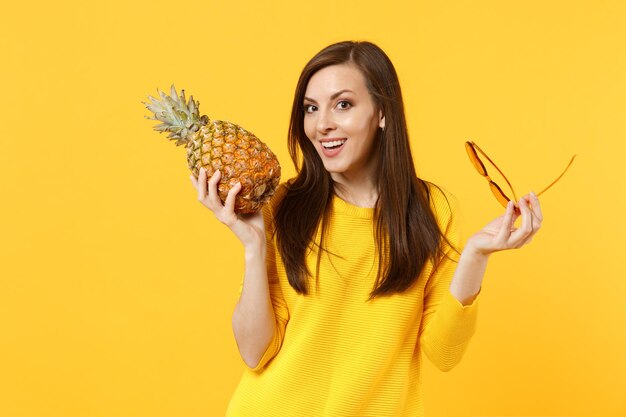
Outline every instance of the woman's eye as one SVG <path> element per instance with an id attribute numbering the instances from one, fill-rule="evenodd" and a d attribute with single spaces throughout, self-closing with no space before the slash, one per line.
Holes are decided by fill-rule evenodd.
<path id="1" fill-rule="evenodd" d="M 350 108 L 351 107 L 351 103 L 347 101 L 343 100 L 337 103 L 337 105 L 341 107 L 339 108 L 343 110 Z M 302 110 L 306 113 L 312 113 L 310 112 L 317 110 L 316 106 L 312 105 L 303 105 Z"/>
<path id="2" fill-rule="evenodd" d="M 343 100 L 338 103 L 338 105 L 341 105 L 343 103 L 347 105 L 348 107 L 342 107 L 340 108 L 345 109 L 349 108 L 350 105 L 351 107 L 351 103 L 347 101 Z"/>

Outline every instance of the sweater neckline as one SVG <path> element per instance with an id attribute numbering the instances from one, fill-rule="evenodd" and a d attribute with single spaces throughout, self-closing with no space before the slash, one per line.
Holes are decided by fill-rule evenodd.
<path id="1" fill-rule="evenodd" d="M 333 199 L 333 208 L 339 213 L 343 213 L 352 216 L 361 218 L 372 219 L 374 215 L 374 208 L 360 207 L 352 204 L 342 199 L 336 194 L 334 194 Z"/>

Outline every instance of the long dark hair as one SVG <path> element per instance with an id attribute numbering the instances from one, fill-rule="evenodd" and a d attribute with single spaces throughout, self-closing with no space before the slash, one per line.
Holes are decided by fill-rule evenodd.
<path id="1" fill-rule="evenodd" d="M 308 276 L 312 276 L 305 263 L 305 257 L 311 244 L 318 246 L 316 279 L 319 280 L 319 266 L 324 247 L 324 239 L 329 221 L 329 208 L 335 193 L 335 184 L 317 152 L 305 133 L 303 106 L 304 94 L 311 76 L 324 67 L 340 64 L 354 64 L 364 75 L 367 88 L 375 104 L 385 116 L 385 130 L 379 129 L 374 151 L 378 154 L 378 199 L 374 208 L 375 236 L 379 262 L 376 281 L 369 298 L 405 291 L 416 282 L 428 259 L 435 261 L 440 258 L 442 251 L 440 243 L 445 237 L 441 231 L 429 203 L 431 198 L 428 182 L 417 177 L 411 153 L 400 85 L 394 66 L 384 51 L 374 44 L 366 41 L 345 41 L 330 45 L 318 52 L 305 66 L 298 81 L 293 103 L 288 136 L 289 151 L 297 172 L 296 176 L 288 181 L 286 192 L 277 205 L 274 218 L 278 249 L 282 258 L 290 285 L 300 294 L 309 294 Z M 321 222 L 320 243 L 312 241 Z"/>

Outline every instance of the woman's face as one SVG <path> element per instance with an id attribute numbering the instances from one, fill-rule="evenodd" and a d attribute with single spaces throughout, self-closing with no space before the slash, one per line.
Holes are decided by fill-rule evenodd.
<path id="1" fill-rule="evenodd" d="M 376 166 L 375 143 L 378 129 L 384 126 L 384 118 L 373 102 L 365 83 L 365 79 L 360 70 L 349 64 L 326 66 L 312 75 L 306 88 L 304 102 L 304 129 L 307 137 L 312 142 L 321 158 L 325 167 L 335 181 L 340 180 L 342 176 L 348 176 L 353 179 L 363 175 L 374 175 L 373 170 Z"/>

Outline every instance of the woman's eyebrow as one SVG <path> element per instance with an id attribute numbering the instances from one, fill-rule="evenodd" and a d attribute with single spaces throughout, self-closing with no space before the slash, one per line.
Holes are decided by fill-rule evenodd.
<path id="1" fill-rule="evenodd" d="M 345 92 L 354 92 L 351 90 L 347 89 L 343 89 L 331 95 L 330 100 L 332 100 L 339 96 L 341 94 Z M 307 100 L 314 103 L 318 103 L 315 100 L 307 97 L 304 97 L 304 100 Z"/>

